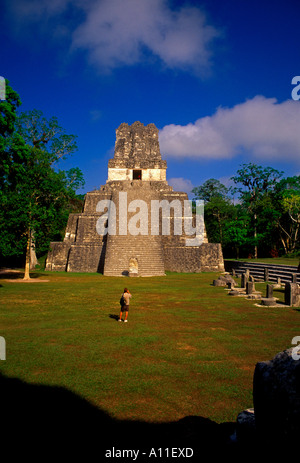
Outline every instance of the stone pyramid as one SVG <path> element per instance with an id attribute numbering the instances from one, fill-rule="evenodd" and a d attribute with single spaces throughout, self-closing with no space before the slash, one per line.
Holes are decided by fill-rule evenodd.
<path id="1" fill-rule="evenodd" d="M 203 222 L 199 232 L 196 226 L 197 216 L 187 213 L 189 201 L 187 193 L 174 191 L 166 179 L 167 163 L 161 156 L 158 137 L 158 130 L 153 123 L 146 126 L 139 122 L 135 122 L 131 126 L 123 122 L 116 131 L 116 137 L 114 158 L 109 160 L 107 182 L 97 190 L 87 193 L 82 213 L 70 214 L 66 228 L 64 242 L 51 242 L 46 264 L 46 270 L 77 272 L 97 272 L 110 276 L 165 276 L 165 271 L 188 272 L 215 271 L 224 271 L 224 266 L 221 245 L 217 243 L 208 243 Z"/>

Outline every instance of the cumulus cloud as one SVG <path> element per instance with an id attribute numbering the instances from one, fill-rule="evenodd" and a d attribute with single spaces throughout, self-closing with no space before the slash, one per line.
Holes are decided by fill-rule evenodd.
<path id="1" fill-rule="evenodd" d="M 280 103 L 274 98 L 266 98 L 262 96 L 257 96 L 252 99 L 231 108 L 220 108 L 211 116 L 200 118 L 194 123 L 190 123 L 184 126 L 171 124 L 162 128 L 159 135 L 161 151 L 167 156 L 206 159 L 229 159 L 246 152 L 250 157 L 267 160 L 289 160 L 300 161 L 300 103 L 290 100 Z"/>
<path id="2" fill-rule="evenodd" d="M 51 34 L 52 38 L 63 36 L 71 41 L 71 50 L 86 50 L 90 61 L 103 71 L 111 70 L 120 66 L 137 64 L 149 60 L 158 59 L 165 67 L 177 69 L 182 68 L 204 74 L 208 73 L 211 65 L 213 40 L 222 34 L 214 26 L 209 23 L 205 14 L 199 7 L 185 5 L 180 8 L 171 8 L 171 0 L 25 0 L 4 0 L 10 19 L 14 20 L 20 31 L 24 31 L 23 27 L 34 23 L 37 30 L 44 34 Z"/>
<path id="3" fill-rule="evenodd" d="M 183 177 L 175 178 L 176 177 L 168 179 L 168 182 L 173 188 L 176 191 L 182 191 L 187 193 L 187 194 L 191 193 L 191 192 L 194 187 L 194 186 L 191 181 L 192 180 L 181 178 Z"/>
<path id="4" fill-rule="evenodd" d="M 102 0 L 92 4 L 88 11 L 86 19 L 73 33 L 73 48 L 87 49 L 91 61 L 101 68 L 111 69 L 123 65 L 132 65 L 146 60 L 150 57 L 159 58 L 164 65 L 171 68 L 188 67 L 203 73 L 210 67 L 211 51 L 211 43 L 219 34 L 215 27 L 207 23 L 205 15 L 199 8 L 186 6 L 178 10 L 171 10 L 166 0 Z"/>

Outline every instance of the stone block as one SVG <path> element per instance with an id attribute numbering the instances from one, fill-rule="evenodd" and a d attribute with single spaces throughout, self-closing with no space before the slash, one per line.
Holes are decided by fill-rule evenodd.
<path id="1" fill-rule="evenodd" d="M 300 290 L 299 286 L 295 283 L 289 283 L 289 282 L 285 284 L 285 304 L 289 306 L 300 307 Z"/>
<path id="2" fill-rule="evenodd" d="M 257 363 L 255 368 L 253 382 L 253 399 L 255 415 L 256 429 L 260 439 L 265 446 L 274 445 L 276 448 L 278 444 L 294 445 L 299 441 L 300 427 L 300 360 L 294 360 L 293 355 L 294 347 L 279 353 L 271 360 Z"/>
<path id="3" fill-rule="evenodd" d="M 269 298 L 273 298 L 273 287 L 274 289 L 273 285 L 269 284 L 267 284 L 266 289 L 266 298 L 271 299 Z"/>
<path id="4" fill-rule="evenodd" d="M 237 296 L 241 293 L 237 290 L 233 289 L 229 291 L 228 294 L 230 296 Z"/>
<path id="5" fill-rule="evenodd" d="M 236 423 L 236 437 L 239 444 L 243 444 L 252 445 L 255 443 L 256 437 L 256 432 L 255 417 L 254 408 L 250 408 L 243 411 L 238 415 Z"/>
<path id="6" fill-rule="evenodd" d="M 249 295 L 251 294 L 255 291 L 255 287 L 253 282 L 251 281 L 247 281 L 246 284 L 246 294 Z"/>
<path id="7" fill-rule="evenodd" d="M 265 267 L 264 270 L 264 281 L 269 281 L 269 271 L 268 267 Z"/>
<path id="8" fill-rule="evenodd" d="M 246 288 L 246 284 L 248 280 L 248 277 L 246 273 L 243 273 L 241 276 L 241 288 Z"/>
<path id="9" fill-rule="evenodd" d="M 226 286 L 226 282 L 224 280 L 216 279 L 214 280 L 213 281 L 213 286 L 220 286 L 224 287 Z"/>
<path id="10" fill-rule="evenodd" d="M 261 304 L 265 306 L 275 306 L 276 304 L 277 299 L 272 297 L 270 298 L 261 298 Z"/>

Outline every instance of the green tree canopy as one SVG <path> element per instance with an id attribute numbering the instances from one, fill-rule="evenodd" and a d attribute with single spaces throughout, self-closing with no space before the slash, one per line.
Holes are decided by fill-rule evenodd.
<path id="1" fill-rule="evenodd" d="M 213 178 L 206 181 L 201 185 L 192 190 L 195 196 L 195 199 L 200 199 L 204 200 L 204 216 L 207 235 L 210 242 L 220 242 L 224 248 L 227 243 L 227 238 L 224 232 L 226 222 L 232 218 L 234 214 L 234 208 L 228 195 L 229 189 L 218 180 Z"/>
<path id="2" fill-rule="evenodd" d="M 5 256 L 22 255 L 26 248 L 26 260 L 25 277 L 29 278 L 30 252 L 33 237 L 36 245 L 41 251 L 47 251 L 50 239 L 64 227 L 70 208 L 70 201 L 76 198 L 75 190 L 84 185 L 82 172 L 76 167 L 66 172 L 56 168 L 59 160 L 73 153 L 77 148 L 75 136 L 66 134 L 64 129 L 59 125 L 56 118 L 46 119 L 40 111 L 35 110 L 17 115 L 16 110 L 19 99 L 8 87 L 8 97 L 11 93 L 13 98 L 0 104 L 0 112 L 5 120 L 4 125 L 10 128 L 2 131 L 5 141 L 2 145 L 1 160 L 0 183 L 2 187 L 0 198 L 1 207 L 0 216 L 0 255 Z"/>
<path id="3" fill-rule="evenodd" d="M 239 257 L 240 251 L 247 256 L 252 255 L 255 248 L 254 258 L 258 252 L 265 256 L 270 255 L 274 257 L 280 253 L 289 254 L 298 252 L 300 247 L 300 176 L 282 178 L 283 173 L 271 167 L 263 167 L 252 163 L 243 164 L 233 178 L 235 185 L 228 189 L 219 181 L 213 178 L 208 180 L 193 190 L 196 199 L 205 199 L 205 224 L 209 241 L 222 243 L 223 252 L 228 255 Z M 236 201 L 232 199 L 237 195 Z"/>
<path id="4" fill-rule="evenodd" d="M 226 200 L 228 195 L 229 189 L 218 180 L 213 178 L 211 178 L 204 182 L 201 186 L 195 187 L 192 191 L 194 194 L 196 199 L 204 200 L 205 203 L 210 202 L 214 198 L 220 198 Z"/>
<path id="5" fill-rule="evenodd" d="M 274 226 L 277 228 L 280 240 L 286 254 L 293 253 L 299 248 L 300 218 L 300 176 L 295 176 L 291 177 L 283 178 L 276 186 L 272 194 L 272 198 L 274 214 Z"/>
<path id="6" fill-rule="evenodd" d="M 253 236 L 254 258 L 257 258 L 258 245 L 261 237 L 258 232 L 259 207 L 263 197 L 272 191 L 279 180 L 282 177 L 283 173 L 271 167 L 265 167 L 259 166 L 253 163 L 248 163 L 241 166 L 236 175 L 232 177 L 234 183 L 241 186 L 231 188 L 232 194 L 239 193 L 239 198 L 242 204 L 248 211 L 252 217 L 253 225 Z"/>

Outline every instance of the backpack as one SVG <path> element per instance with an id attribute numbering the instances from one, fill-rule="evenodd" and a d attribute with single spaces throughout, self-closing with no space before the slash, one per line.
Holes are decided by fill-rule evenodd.
<path id="1" fill-rule="evenodd" d="M 126 302 L 123 293 L 120 299 L 120 305 L 122 306 L 126 305 Z"/>

